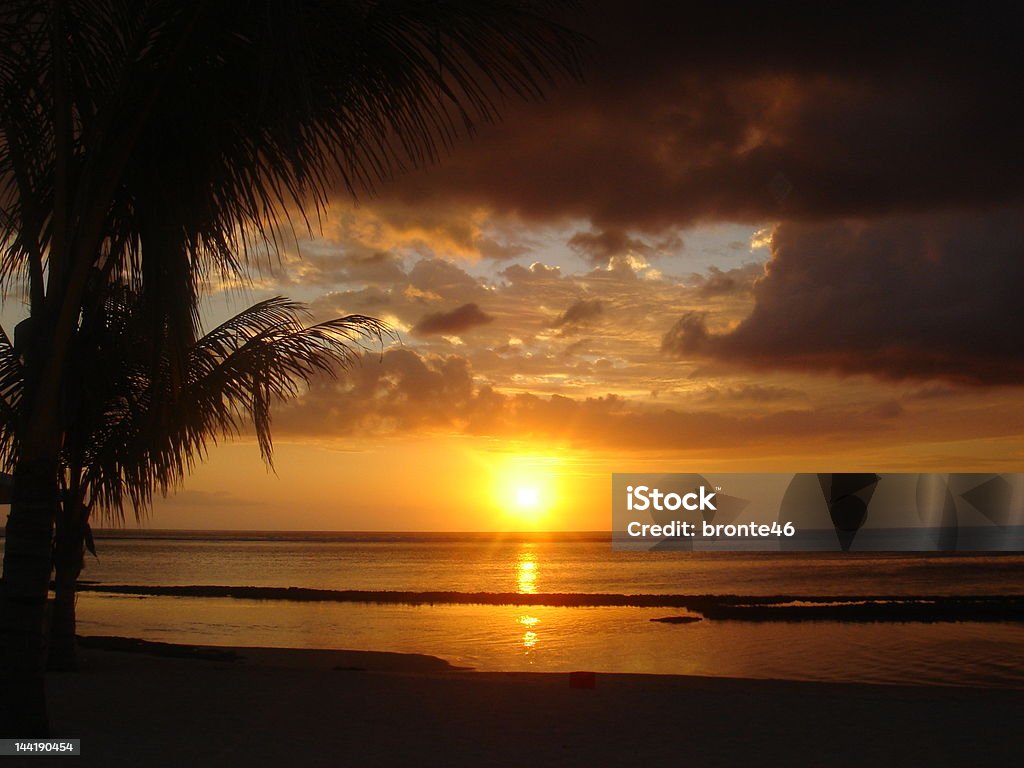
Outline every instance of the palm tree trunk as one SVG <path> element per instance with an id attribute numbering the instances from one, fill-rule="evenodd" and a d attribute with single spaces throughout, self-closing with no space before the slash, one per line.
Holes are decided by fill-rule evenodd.
<path id="1" fill-rule="evenodd" d="M 57 451 L 34 455 L 22 454 L 15 468 L 11 510 L 7 521 L 3 569 L 3 584 L 0 593 L 0 660 L 3 664 L 0 695 L 0 736 L 11 738 L 47 737 L 49 729 L 46 707 L 44 672 L 44 618 L 50 576 L 53 518 L 57 502 Z"/>
<path id="2" fill-rule="evenodd" d="M 58 512 L 55 541 L 53 550 L 55 575 L 54 600 L 51 608 L 47 668 L 56 671 L 77 671 L 76 639 L 76 617 L 77 581 L 83 566 L 84 533 L 85 529 L 81 505 L 75 505 L 70 509 L 63 507 Z M 74 505 L 72 501 L 67 501 L 68 506 Z"/>

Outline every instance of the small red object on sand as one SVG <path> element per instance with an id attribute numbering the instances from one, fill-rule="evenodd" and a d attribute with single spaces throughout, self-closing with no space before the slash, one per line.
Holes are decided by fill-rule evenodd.
<path id="1" fill-rule="evenodd" d="M 588 671 L 576 671 L 569 673 L 569 687 L 581 689 L 594 689 L 596 685 L 596 673 Z"/>

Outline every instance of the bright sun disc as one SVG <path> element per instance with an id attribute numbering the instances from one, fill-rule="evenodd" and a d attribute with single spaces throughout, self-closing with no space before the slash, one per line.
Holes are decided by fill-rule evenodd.
<path id="1" fill-rule="evenodd" d="M 506 518 L 502 525 L 523 530 L 535 530 L 544 524 L 558 507 L 558 490 L 555 461 L 544 457 L 506 456 L 489 466 L 492 493 L 491 498 L 492 507 Z"/>
<path id="2" fill-rule="evenodd" d="M 540 492 L 536 487 L 528 486 L 522 486 L 516 489 L 516 502 L 518 506 L 525 508 L 532 508 L 537 507 L 540 502 Z"/>

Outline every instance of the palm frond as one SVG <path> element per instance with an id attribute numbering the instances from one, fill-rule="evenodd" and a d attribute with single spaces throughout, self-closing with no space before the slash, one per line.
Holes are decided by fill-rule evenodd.
<path id="1" fill-rule="evenodd" d="M 17 450 L 16 435 L 24 382 L 24 372 L 20 361 L 4 329 L 0 326 L 0 469 L 6 472 L 12 472 Z"/>
<path id="2" fill-rule="evenodd" d="M 129 504 L 137 516 L 146 513 L 154 493 L 165 493 L 178 486 L 218 440 L 239 436 L 251 425 L 266 463 L 272 466 L 271 410 L 275 404 L 299 396 L 314 375 L 335 375 L 338 369 L 353 364 L 370 341 L 381 343 L 394 333 L 378 320 L 357 314 L 307 326 L 302 323 L 309 313 L 302 304 L 278 297 L 256 304 L 207 333 L 188 350 L 187 380 L 178 388 L 172 387 L 167 360 L 155 380 L 147 372 L 151 369 L 142 361 L 121 360 L 115 382 L 107 382 L 108 394 L 89 435 L 89 447 L 83 456 L 84 482 L 100 511 L 119 519 Z M 126 349 L 123 338 L 116 346 Z"/>
<path id="3" fill-rule="evenodd" d="M 430 161 L 477 122 L 494 120 L 505 97 L 538 98 L 555 76 L 578 76 L 581 39 L 549 17 L 560 4 L 533 0 L 230 0 L 220 3 L 174 0 L 69 0 L 60 4 L 8 0 L 0 21 L 0 279 L 22 276 L 30 251 L 47 254 L 56 221 L 51 221 L 58 139 L 52 126 L 55 55 L 66 64 L 73 131 L 69 175 L 76 254 L 49 254 L 52 272 L 67 258 L 116 263 L 112 276 L 149 294 L 154 324 L 170 322 L 187 344 L 195 326 L 196 285 L 217 274 L 237 276 L 293 238 L 294 224 L 308 226 L 340 183 L 354 192 L 370 189 L 397 170 Z M 59 21 L 66 49 L 54 51 L 51 27 Z"/>

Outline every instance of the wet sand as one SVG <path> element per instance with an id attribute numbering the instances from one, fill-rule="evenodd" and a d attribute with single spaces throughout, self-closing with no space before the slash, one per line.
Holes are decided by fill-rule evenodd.
<path id="1" fill-rule="evenodd" d="M 780 765 L 879 766 L 1016 764 L 1024 750 L 1024 690 L 884 686 L 669 676 L 598 674 L 594 689 L 571 688 L 567 674 L 483 673 L 457 669 L 434 657 L 403 654 L 256 648 L 213 649 L 120 643 L 121 650 L 83 649 L 81 672 L 48 677 L 54 736 L 82 738 L 82 758 L 34 759 L 32 764 L 69 760 L 78 766 L 338 766 L 585 766 L 685 766 Z"/>

